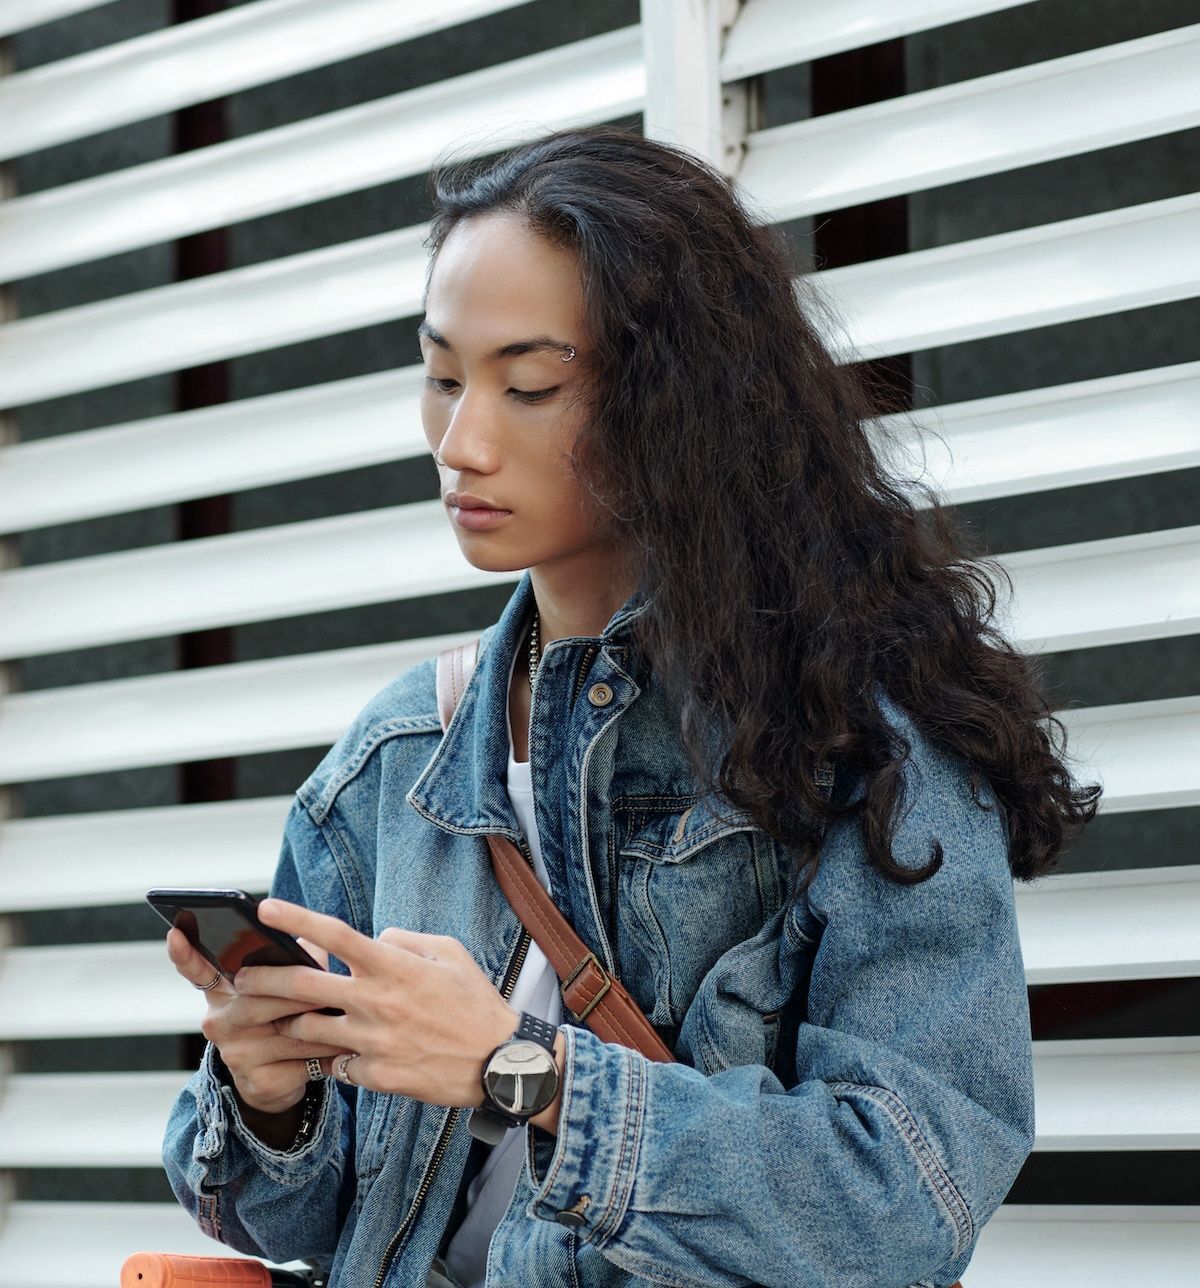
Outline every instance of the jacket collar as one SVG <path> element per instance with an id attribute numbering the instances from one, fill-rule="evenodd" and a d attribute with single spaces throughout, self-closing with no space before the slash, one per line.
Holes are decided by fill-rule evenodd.
<path id="1" fill-rule="evenodd" d="M 507 790 L 507 771 L 510 742 L 508 719 L 509 684 L 517 650 L 523 650 L 526 631 L 535 606 L 530 570 L 525 571 L 497 622 L 480 635 L 478 660 L 449 726 L 432 758 L 407 794 L 406 801 L 443 830 L 461 834 L 501 833 L 516 842 L 521 835 Z M 599 637 L 576 636 L 550 642 L 543 655 L 548 656 L 552 650 L 598 646 L 620 659 L 626 655 L 631 622 L 648 607 L 650 599 L 640 587 L 623 603 Z"/>

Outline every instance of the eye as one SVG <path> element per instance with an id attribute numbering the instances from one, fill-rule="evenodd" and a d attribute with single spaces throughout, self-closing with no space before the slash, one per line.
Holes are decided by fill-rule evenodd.
<path id="1" fill-rule="evenodd" d="M 427 376 L 424 379 L 426 384 L 436 389 L 440 392 L 449 393 L 450 389 L 442 387 L 456 385 L 458 383 L 452 379 L 446 378 L 438 378 Z"/>
<path id="2" fill-rule="evenodd" d="M 558 387 L 554 386 L 543 390 L 527 391 L 512 388 L 508 391 L 520 400 L 527 403 L 536 403 L 544 400 L 556 392 Z M 424 381 L 426 385 L 441 393 L 452 393 L 458 382 L 451 378 L 441 378 L 425 376 Z"/>
<path id="3" fill-rule="evenodd" d="M 547 389 L 536 391 L 524 391 L 513 389 L 509 391 L 525 402 L 540 402 L 556 392 L 557 387 L 552 387 Z"/>

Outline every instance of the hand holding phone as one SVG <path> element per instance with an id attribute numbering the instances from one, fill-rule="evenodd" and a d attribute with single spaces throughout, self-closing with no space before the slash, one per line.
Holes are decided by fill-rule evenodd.
<path id="1" fill-rule="evenodd" d="M 194 947 L 228 980 L 232 980 L 242 966 L 275 965 L 303 965 L 318 969 L 325 969 L 292 937 L 261 922 L 257 915 L 257 899 L 240 889 L 192 888 L 154 888 L 147 892 L 146 899 L 168 924 L 180 930 Z M 339 1008 L 321 1008 L 320 1014 L 343 1015 Z"/>
<path id="2" fill-rule="evenodd" d="M 256 913 L 257 901 L 242 890 L 157 888 L 148 892 L 147 899 L 172 928 L 167 938 L 168 955 L 181 977 L 199 989 L 214 982 L 212 969 L 219 971 L 214 987 L 206 992 L 207 1010 L 200 1028 L 222 1058 L 216 1068 L 219 1079 L 231 1078 L 245 1126 L 272 1148 L 285 1148 L 296 1134 L 298 1106 L 311 1080 L 313 1060 L 319 1060 L 326 1077 L 343 1048 L 298 1040 L 278 1032 L 278 1022 L 310 1007 L 282 997 L 246 996 L 236 993 L 228 982 L 243 965 L 280 964 L 325 969 L 324 962 L 315 959 L 290 935 L 260 923 Z M 340 1016 L 344 1012 L 330 1007 L 325 1013 Z"/>

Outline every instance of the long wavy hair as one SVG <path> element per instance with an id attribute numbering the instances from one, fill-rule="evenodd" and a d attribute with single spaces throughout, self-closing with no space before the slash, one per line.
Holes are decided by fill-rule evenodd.
<path id="1" fill-rule="evenodd" d="M 917 883 L 936 873 L 944 858 L 938 841 L 920 869 L 899 865 L 892 852 L 910 746 L 880 710 L 881 689 L 935 745 L 965 758 L 976 803 L 982 773 L 1005 809 L 1012 874 L 1026 881 L 1043 874 L 1098 808 L 1099 786 L 1078 788 L 1063 762 L 1067 733 L 1046 702 L 1035 663 L 1008 643 L 992 622 L 1002 565 L 980 554 L 928 486 L 888 475 L 879 446 L 876 391 L 860 373 L 835 362 L 815 324 L 834 315 L 807 277 L 794 278 L 782 234 L 754 219 L 729 180 L 691 154 L 616 125 L 560 129 L 509 151 L 492 163 L 444 161 L 431 172 L 430 265 L 459 219 L 506 211 L 579 260 L 596 377 L 587 422 L 570 456 L 620 552 L 631 584 L 647 589 L 650 606 L 635 621 L 635 639 L 678 713 L 680 738 L 699 780 L 751 814 L 756 825 L 794 851 L 795 892 L 805 890 L 818 869 L 822 829 L 835 818 L 859 812 L 870 863 L 897 883 Z M 832 760 L 865 788 L 826 801 L 815 780 L 819 761 Z M 702 753 L 715 733 L 724 754 L 715 764 Z"/>

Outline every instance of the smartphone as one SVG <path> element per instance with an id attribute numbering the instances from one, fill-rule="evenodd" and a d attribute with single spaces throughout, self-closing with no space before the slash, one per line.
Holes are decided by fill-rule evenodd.
<path id="1" fill-rule="evenodd" d="M 276 965 L 303 965 L 322 970 L 319 963 L 290 935 L 262 923 L 257 916 L 258 899 L 239 889 L 154 888 L 147 892 L 146 899 L 168 924 L 181 930 L 196 949 L 229 980 L 243 966 Z M 320 1014 L 343 1015 L 341 1008 L 320 1008 Z"/>

